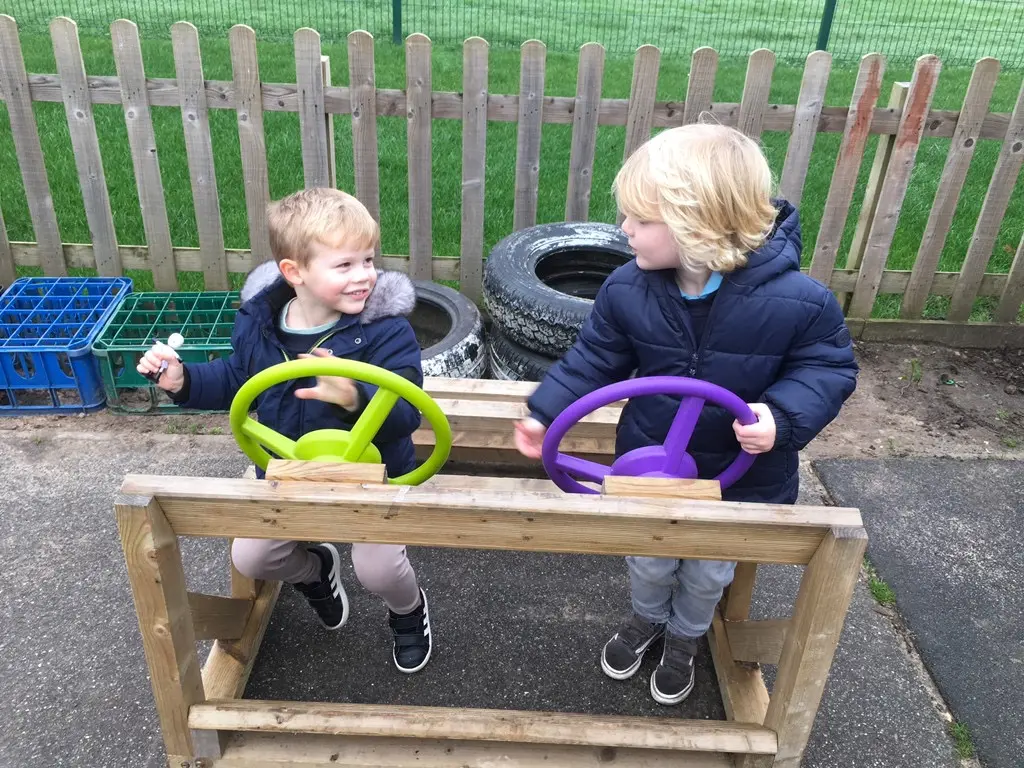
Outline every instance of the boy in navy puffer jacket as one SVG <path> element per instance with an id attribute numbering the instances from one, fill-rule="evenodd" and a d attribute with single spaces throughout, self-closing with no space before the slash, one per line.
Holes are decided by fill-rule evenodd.
<path id="1" fill-rule="evenodd" d="M 537 459 L 547 426 L 570 404 L 591 391 L 631 376 L 683 375 L 711 382 L 738 394 L 758 416 L 758 423 L 742 427 L 722 408 L 705 405 L 687 449 L 696 462 L 700 477 L 714 477 L 733 461 L 740 448 L 758 456 L 749 471 L 722 495 L 731 501 L 795 503 L 798 489 L 798 453 L 834 418 L 855 387 L 857 370 L 850 335 L 837 301 L 827 288 L 800 272 L 801 240 L 797 210 L 787 202 L 771 200 L 771 172 L 757 144 L 737 130 L 719 125 L 699 124 L 664 131 L 637 150 L 620 169 L 613 186 L 636 259 L 616 270 L 603 285 L 574 346 L 549 373 L 528 401 L 531 417 L 516 425 L 515 441 L 522 454 Z M 616 680 L 634 676 L 648 647 L 664 635 L 663 655 L 649 682 L 655 701 L 668 705 L 680 703 L 692 690 L 696 641 L 707 631 L 724 588 L 732 581 L 735 562 L 628 557 L 633 615 L 602 647 L 601 670 Z M 663 444 L 680 399 L 655 395 L 630 401 L 622 411 L 616 438 L 616 457 L 641 446 Z"/>
<path id="2" fill-rule="evenodd" d="M 227 410 L 240 387 L 255 373 L 290 359 L 326 355 L 360 361 L 390 370 L 422 386 L 421 351 L 407 316 L 415 306 L 415 290 L 405 274 L 375 271 L 373 260 L 380 233 L 376 222 L 359 200 L 337 189 L 305 189 L 272 204 L 268 210 L 270 244 L 275 261 L 258 266 L 247 279 L 232 334 L 232 355 L 206 364 L 182 364 L 168 347 L 156 344 L 137 365 L 140 373 L 158 373 L 162 361 L 168 366 L 157 382 L 179 404 L 194 409 Z M 234 539 L 231 553 L 234 566 L 247 577 L 288 582 L 306 597 L 327 629 L 338 629 L 346 623 L 350 606 L 340 578 L 340 553 L 332 543 L 305 546 L 293 541 Z M 402 545 L 356 543 L 352 545 L 352 564 L 362 585 L 386 602 L 394 641 L 393 659 L 400 672 L 420 671 L 430 659 L 432 644 L 427 602 Z M 257 399 L 259 421 L 292 440 L 317 429 L 350 429 L 376 391 L 375 386 L 341 377 L 319 377 L 314 381 L 291 380 L 270 388 Z M 421 422 L 418 410 L 400 398 L 373 439 L 391 476 L 405 474 L 416 466 L 411 436 Z"/>

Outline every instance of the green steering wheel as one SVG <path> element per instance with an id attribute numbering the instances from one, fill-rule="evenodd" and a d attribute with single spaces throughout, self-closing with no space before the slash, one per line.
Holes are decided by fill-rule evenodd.
<path id="1" fill-rule="evenodd" d="M 283 459 L 326 461 L 349 463 L 381 463 L 381 453 L 371 442 L 400 397 L 416 407 L 426 418 L 435 432 L 435 447 L 427 460 L 411 472 L 388 480 L 391 484 L 418 485 L 437 473 L 448 458 L 452 445 L 451 427 L 437 403 L 419 387 L 393 372 L 361 362 L 330 358 L 309 358 L 280 363 L 257 373 L 242 386 L 233 399 L 229 415 L 232 432 L 242 451 L 265 471 L 271 458 L 267 448 Z M 316 376 L 339 376 L 375 385 L 379 388 L 350 431 L 338 429 L 316 429 L 293 441 L 248 416 L 250 407 L 259 395 L 271 387 L 289 380 Z"/>

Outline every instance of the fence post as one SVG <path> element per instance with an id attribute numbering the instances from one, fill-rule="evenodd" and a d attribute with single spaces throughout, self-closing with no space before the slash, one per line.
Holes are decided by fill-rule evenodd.
<path id="1" fill-rule="evenodd" d="M 393 45 L 403 45 L 402 24 L 402 0 L 392 0 L 393 22 L 392 39 Z"/>
<path id="2" fill-rule="evenodd" d="M 837 0 L 825 0 L 825 4 L 822 17 L 820 24 L 816 46 L 816 50 L 827 50 L 829 40 L 834 17 Z M 395 0 L 397 3 L 401 0 Z"/>
<path id="3" fill-rule="evenodd" d="M 336 151 L 334 127 L 334 114 L 324 109 L 325 116 L 327 143 L 328 173 L 328 185 L 332 188 L 337 188 L 336 165 Z M 330 57 L 326 55 L 321 55 L 321 71 L 325 92 L 331 85 L 331 74 Z"/>
<path id="4" fill-rule="evenodd" d="M 858 270 L 865 251 L 869 230 L 874 219 L 883 184 L 888 168 L 895 140 L 895 134 L 883 134 L 879 136 L 874 160 L 866 186 L 858 220 L 846 262 L 845 270 Z M 892 84 L 888 108 L 902 110 L 905 106 L 910 84 L 906 82 L 897 82 Z M 846 313 L 848 309 L 851 294 L 841 293 L 836 297 Z"/>

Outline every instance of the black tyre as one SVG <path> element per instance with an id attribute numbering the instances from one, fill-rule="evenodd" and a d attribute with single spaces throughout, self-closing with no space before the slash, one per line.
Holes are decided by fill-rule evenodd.
<path id="1" fill-rule="evenodd" d="M 448 287 L 430 282 L 414 281 L 416 296 L 416 306 L 409 318 L 422 350 L 422 366 L 424 375 L 457 378 L 482 378 L 486 375 L 487 357 L 481 316 L 477 307 L 463 295 Z"/>
<path id="2" fill-rule="evenodd" d="M 582 325 L 592 310 L 593 300 L 604 281 L 613 271 L 633 258 L 624 232 L 614 225 L 594 222 L 570 222 L 541 225 L 514 233 L 497 244 L 486 261 L 483 285 L 486 305 L 494 322 L 509 339 L 530 350 L 558 357 L 571 347 Z"/>
<path id="3" fill-rule="evenodd" d="M 493 325 L 488 341 L 491 378 L 502 380 L 521 381 L 541 381 L 548 370 L 557 360 L 525 348 L 511 340 Z"/>

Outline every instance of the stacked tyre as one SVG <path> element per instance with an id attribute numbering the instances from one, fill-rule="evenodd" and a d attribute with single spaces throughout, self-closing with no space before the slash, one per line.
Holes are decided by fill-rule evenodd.
<path id="1" fill-rule="evenodd" d="M 492 321 L 489 337 L 489 358 L 491 374 L 495 379 L 539 381 L 550 366 L 570 348 L 592 309 L 596 293 L 610 273 L 633 257 L 624 232 L 616 226 L 593 222 L 567 222 L 535 226 L 512 234 L 496 245 L 486 261 L 483 285 L 485 302 Z"/>
<path id="2" fill-rule="evenodd" d="M 482 318 L 476 305 L 460 293 L 443 285 L 422 281 L 414 281 L 416 305 L 409 319 L 422 350 L 422 368 L 424 376 L 434 376 L 456 378 L 484 378 L 487 370 L 487 356 Z"/>

